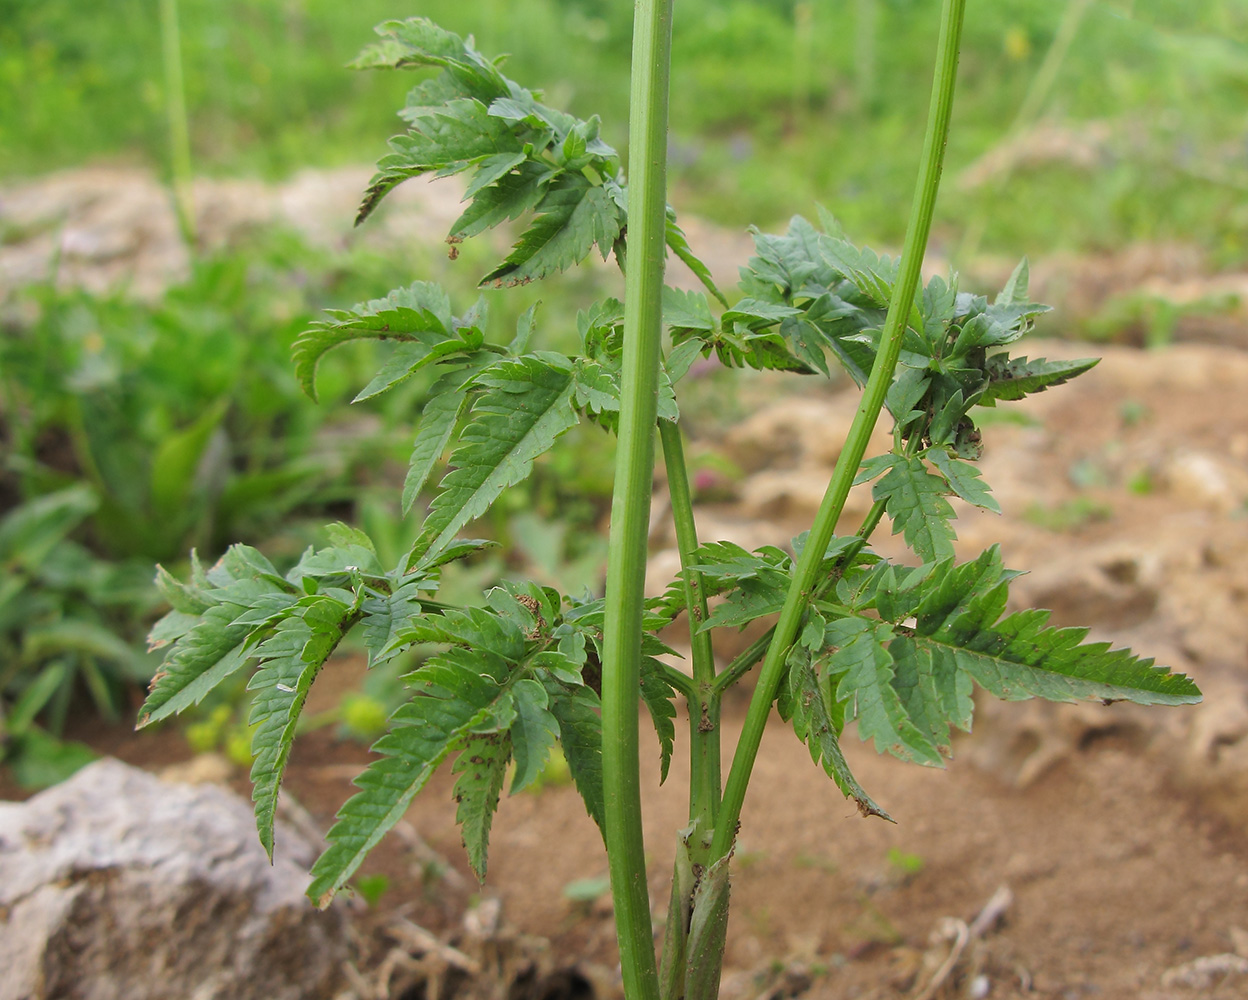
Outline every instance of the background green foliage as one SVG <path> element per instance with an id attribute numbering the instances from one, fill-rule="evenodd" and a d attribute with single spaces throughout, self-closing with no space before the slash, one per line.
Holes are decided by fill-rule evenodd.
<path id="1" fill-rule="evenodd" d="M 922 114 L 937 5 L 919 0 L 681 0 L 675 22 L 672 150 L 677 199 L 694 211 L 731 224 L 776 224 L 795 207 L 821 200 L 857 235 L 874 242 L 897 242 L 914 167 L 911 134 Z M 984 248 L 1110 246 L 1134 239 L 1197 238 L 1229 260 L 1242 258 L 1248 222 L 1241 195 L 1247 179 L 1242 110 L 1248 97 L 1248 46 L 1248 5 L 1242 0 L 1102 0 L 1090 4 L 1041 114 L 1061 124 L 1104 122 L 1113 134 L 1094 171 L 1058 158 L 1015 171 L 1008 196 L 947 186 L 937 220 L 937 240 L 958 240 L 957 220 L 987 213 Z M 299 0 L 181 0 L 180 14 L 194 160 L 201 170 L 281 175 L 304 166 L 355 162 L 377 150 L 409 81 L 394 75 L 339 72 L 375 22 L 417 13 L 454 31 L 475 34 L 483 51 L 510 51 L 509 75 L 545 81 L 550 101 L 581 117 L 602 114 L 607 142 L 623 147 L 631 5 L 595 0 L 485 0 L 481 3 Z M 84 5 L 67 0 L 0 0 L 0 176 L 27 174 L 98 158 L 162 164 L 166 144 L 156 10 L 143 0 Z M 1003 0 L 979 5 L 966 29 L 957 126 L 950 151 L 950 177 L 1003 140 L 1069 6 L 1052 0 Z"/>

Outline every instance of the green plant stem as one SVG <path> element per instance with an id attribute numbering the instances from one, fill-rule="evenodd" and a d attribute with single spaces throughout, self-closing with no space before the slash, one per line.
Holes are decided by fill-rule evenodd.
<path id="1" fill-rule="evenodd" d="M 636 0 L 630 105 L 628 225 L 625 318 L 617 455 L 609 541 L 603 657 L 602 714 L 606 842 L 625 993 L 630 1000 L 657 1000 L 659 994 L 644 856 L 639 779 L 638 710 L 645 570 L 652 484 L 661 336 L 661 304 L 665 251 L 667 109 L 670 68 L 672 0 Z"/>
<path id="2" fill-rule="evenodd" d="M 727 780 L 711 853 L 717 859 L 726 856 L 734 844 L 741 807 L 761 738 L 784 673 L 787 654 L 817 582 L 816 577 L 877 420 L 893 376 L 908 319 L 912 311 L 941 174 L 954 93 L 965 0 L 944 0 L 943 4 L 934 81 L 919 176 L 903 249 L 899 276 L 893 290 L 877 356 L 852 425 L 794 575 L 754 693 Z"/>
<path id="3" fill-rule="evenodd" d="M 690 793 L 690 821 L 699 821 L 704 832 L 712 829 L 718 812 L 721 787 L 719 724 L 719 698 L 714 687 L 715 675 L 714 659 L 710 632 L 700 630 L 708 615 L 707 601 L 701 573 L 695 570 L 698 542 L 681 433 L 677 424 L 660 420 L 659 428 L 677 543 L 681 561 L 685 600 L 689 621 L 694 697 L 689 700 L 691 752 Z"/>
<path id="4" fill-rule="evenodd" d="M 729 666 L 714 679 L 713 690 L 720 694 L 746 674 L 767 651 L 775 631 L 774 625 L 764 633 L 733 659 Z M 856 556 L 880 522 L 885 506 L 883 501 L 876 501 L 856 533 L 861 542 L 846 549 L 838 561 L 838 566 L 843 566 Z M 816 587 L 814 598 L 822 596 L 836 580 L 835 573 Z"/>
<path id="5" fill-rule="evenodd" d="M 181 233 L 188 246 L 193 247 L 196 239 L 194 207 L 191 190 L 192 172 L 178 19 L 177 0 L 160 0 L 160 12 L 163 64 L 169 134 L 171 179 L 176 213 Z"/>

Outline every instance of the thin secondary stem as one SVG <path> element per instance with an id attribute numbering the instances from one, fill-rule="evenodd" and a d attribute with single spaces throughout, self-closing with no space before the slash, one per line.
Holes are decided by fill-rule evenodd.
<path id="1" fill-rule="evenodd" d="M 194 210 L 191 188 L 192 172 L 178 19 L 177 0 L 159 0 L 162 40 L 162 51 L 169 135 L 171 180 L 176 213 L 182 237 L 189 247 L 194 246 L 196 236 Z"/>
<path id="2" fill-rule="evenodd" d="M 691 751 L 690 793 L 690 821 L 701 820 L 702 829 L 708 831 L 713 828 L 718 811 L 721 787 L 719 724 L 719 699 L 714 689 L 715 669 L 710 632 L 700 630 L 708 615 L 707 601 L 701 573 L 694 569 L 698 542 L 681 433 L 677 424 L 660 420 L 659 425 L 673 519 L 682 569 L 682 579 L 689 622 L 694 697 L 689 699 Z"/>
<path id="3" fill-rule="evenodd" d="M 741 678 L 766 654 L 776 627 L 772 626 L 732 660 L 728 667 L 714 679 L 713 690 L 720 694 Z M 844 567 L 856 556 L 880 522 L 885 506 L 883 501 L 876 501 L 873 505 L 856 534 L 860 542 L 847 548 L 838 559 L 837 567 Z M 822 596 L 836 579 L 835 573 L 823 581 L 815 588 L 814 599 Z"/>
<path id="4" fill-rule="evenodd" d="M 726 857 L 734 842 L 742 803 L 764 729 L 784 673 L 787 654 L 817 583 L 816 577 L 866 449 L 892 379 L 907 323 L 913 308 L 941 173 L 954 94 L 965 0 L 944 0 L 937 52 L 937 61 L 919 176 L 900 265 L 874 365 L 852 425 L 794 575 L 753 696 L 728 777 L 712 847 L 713 858 Z"/>
<path id="5" fill-rule="evenodd" d="M 665 249 L 667 107 L 670 66 L 672 0 L 636 0 L 630 101 L 629 184 L 625 318 L 618 441 L 609 543 L 603 657 L 602 716 L 606 840 L 624 986 L 628 1000 L 658 1000 L 659 989 L 654 950 L 641 821 L 638 737 L 638 710 L 645 572 L 653 470 L 661 336 L 661 302 Z"/>

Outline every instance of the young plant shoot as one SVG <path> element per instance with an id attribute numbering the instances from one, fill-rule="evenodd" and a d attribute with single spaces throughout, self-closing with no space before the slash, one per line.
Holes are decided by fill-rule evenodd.
<path id="1" fill-rule="evenodd" d="M 317 365 L 335 346 L 364 337 L 394 342 L 388 361 L 357 398 L 371 398 L 415 377 L 428 383 L 401 500 L 407 512 L 432 488 L 418 540 L 396 565 L 382 565 L 367 535 L 341 523 L 328 528 L 328 543 L 283 572 L 254 549 L 236 545 L 208 570 L 194 560 L 188 583 L 160 571 L 158 582 L 173 609 L 152 629 L 151 644 L 168 650 L 139 719 L 143 726 L 184 710 L 239 670 L 251 672 L 254 800 L 260 840 L 271 854 L 277 793 L 309 688 L 344 636 L 357 629 L 375 667 L 418 645 L 436 650 L 405 677 L 409 700 L 396 711 L 314 867 L 310 897 L 326 906 L 448 758 L 469 864 L 484 880 L 492 818 L 501 794 L 533 785 L 556 743 L 607 846 L 625 987 L 630 1000 L 712 1000 L 717 994 L 728 917 L 730 861 L 752 766 L 773 706 L 864 816 L 889 817 L 852 775 L 839 744 L 850 723 L 881 752 L 936 767 L 949 755 L 951 729 L 970 731 L 975 684 L 998 697 L 1188 705 L 1201 697 L 1192 681 L 1109 644 L 1084 642 L 1087 630 L 1049 627 L 1046 611 L 1005 612 L 1011 571 L 995 547 L 964 563 L 955 558 L 952 497 L 998 509 L 975 464 L 982 450 L 975 412 L 1057 386 L 1091 368 L 1096 361 L 1046 361 L 1009 353 L 1046 307 L 1030 302 L 1025 261 L 993 299 L 960 290 L 955 276 L 918 283 L 950 121 L 964 0 L 944 0 L 932 97 L 915 199 L 899 261 L 853 245 L 826 214 L 817 226 L 796 216 L 782 235 L 757 234 L 737 292 L 724 294 L 692 250 L 666 197 L 664 179 L 671 0 L 636 3 L 629 177 L 598 125 L 549 107 L 466 40 L 422 18 L 384 23 L 355 66 L 418 71 L 401 116 L 407 123 L 364 194 L 359 223 L 402 181 L 424 175 L 467 174 L 466 206 L 446 237 L 452 246 L 508 221 L 522 225 L 512 250 L 480 283 L 500 288 L 552 277 L 597 252 L 626 272 L 626 301 L 600 300 L 578 314 L 579 355 L 549 350 L 532 309 L 512 333 L 491 326 L 485 302 L 452 304 L 439 286 L 419 281 L 347 310 L 330 312 L 296 341 L 294 362 L 305 389 L 314 396 Z M 825 378 L 837 364 L 863 389 L 861 403 L 811 531 L 756 551 L 696 536 L 676 391 L 694 360 L 715 357 L 723 364 Z M 618 437 L 606 597 L 583 600 L 534 583 L 507 583 L 488 591 L 481 606 L 457 607 L 436 600 L 442 567 L 489 544 L 461 534 L 581 420 Z M 653 720 L 667 777 L 680 698 L 690 717 L 690 818 L 681 832 L 660 968 L 655 960 L 641 830 L 637 722 L 639 701 Z M 665 467 L 683 572 L 661 598 L 643 597 L 656 429 Z M 722 777 L 720 709 L 724 693 L 761 663 L 742 735 Z M 778 614 L 771 631 L 722 669 L 713 656 L 713 633 Z M 833 533 L 852 484 L 872 481 L 874 504 L 855 534 Z M 682 617 L 690 629 L 692 676 L 665 665 L 661 632 Z M 885 517 L 915 556 L 895 563 L 871 551 L 870 537 Z M 666 254 L 689 266 L 706 291 L 663 287 Z M 867 457 L 866 445 L 883 407 L 892 415 L 892 449 Z"/>

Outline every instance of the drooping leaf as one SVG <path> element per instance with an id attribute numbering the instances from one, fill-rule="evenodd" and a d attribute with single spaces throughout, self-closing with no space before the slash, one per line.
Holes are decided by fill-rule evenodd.
<path id="1" fill-rule="evenodd" d="M 821 765 L 846 797 L 854 801 L 863 816 L 874 815 L 892 821 L 891 817 L 868 795 L 851 772 L 840 747 L 838 727 L 832 713 L 836 707 L 830 703 L 824 692 L 830 693 L 830 688 L 820 684 L 808 651 L 795 646 L 789 657 L 787 704 L 791 712 L 791 722 L 798 738 L 807 744 L 814 762 Z"/>
<path id="2" fill-rule="evenodd" d="M 459 774 L 453 792 L 457 805 L 456 819 L 471 866 L 479 881 L 484 882 L 487 870 L 489 838 L 493 817 L 497 808 L 511 754 L 511 738 L 505 731 L 469 735 L 466 739 L 464 747 L 454 765 L 453 772 Z"/>
<path id="3" fill-rule="evenodd" d="M 550 710 L 558 721 L 561 745 L 574 783 L 585 804 L 587 812 L 601 830 L 605 829 L 605 809 L 602 779 L 602 736 L 599 699 L 592 689 L 579 685 L 569 690 L 551 693 Z"/>
<path id="4" fill-rule="evenodd" d="M 295 614 L 282 620 L 272 635 L 257 646 L 254 653 L 261 663 L 247 686 L 254 693 L 248 722 L 253 727 L 252 742 L 253 763 L 251 773 L 256 822 L 261 842 L 270 858 L 273 854 L 275 821 L 278 792 L 295 735 L 295 728 L 313 680 L 325 660 L 342 636 L 342 624 L 336 629 L 332 645 L 316 643 L 317 633 L 303 615 Z M 329 598 L 321 598 L 321 604 L 332 600 L 343 623 L 351 609 Z M 309 616 L 319 625 L 327 619 Z"/>
<path id="5" fill-rule="evenodd" d="M 322 356 L 332 348 L 356 339 L 389 339 L 426 343 L 432 351 L 431 334 L 436 342 L 449 337 L 450 313 L 439 315 L 430 289 L 435 287 L 423 282 L 417 282 L 407 288 L 395 290 L 384 298 L 359 304 L 349 310 L 327 310 L 328 319 L 315 323 L 297 338 L 292 349 L 297 376 L 304 390 L 312 399 L 316 400 L 315 375 L 317 366 Z"/>
<path id="6" fill-rule="evenodd" d="M 675 692 L 664 677 L 658 661 L 651 656 L 642 656 L 640 676 L 641 697 L 647 708 L 660 743 L 660 783 L 665 783 L 674 749 L 676 709 L 673 700 Z"/>

